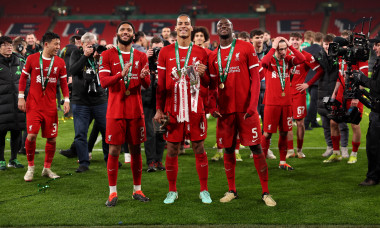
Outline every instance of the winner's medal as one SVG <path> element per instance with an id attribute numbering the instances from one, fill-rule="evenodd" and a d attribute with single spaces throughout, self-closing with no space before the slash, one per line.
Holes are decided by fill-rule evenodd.
<path id="1" fill-rule="evenodd" d="M 282 91 L 281 96 L 285 97 L 285 95 L 286 95 L 284 91 L 283 93 Z"/>
<path id="2" fill-rule="evenodd" d="M 233 39 L 231 46 L 231 48 L 228 57 L 226 67 L 224 71 L 225 72 L 223 72 L 221 56 L 221 50 L 220 52 L 221 47 L 219 46 L 217 54 L 217 59 L 219 71 L 220 79 L 221 83 L 219 86 L 220 89 L 224 89 L 225 86 L 224 83 L 226 81 L 228 74 L 232 57 L 234 50 L 236 42 L 236 39 Z"/>
<path id="3" fill-rule="evenodd" d="M 130 61 L 128 62 L 132 63 L 129 70 L 128 74 L 124 77 L 123 78 L 125 85 L 125 90 L 126 88 L 125 95 L 128 96 L 129 96 L 131 92 L 128 89 L 130 83 L 130 79 L 132 75 L 133 61 L 134 54 L 133 53 L 134 50 L 132 46 L 130 52 Z M 118 54 L 121 67 L 122 71 L 124 68 L 124 64 L 121 52 L 118 46 L 117 45 Z"/>

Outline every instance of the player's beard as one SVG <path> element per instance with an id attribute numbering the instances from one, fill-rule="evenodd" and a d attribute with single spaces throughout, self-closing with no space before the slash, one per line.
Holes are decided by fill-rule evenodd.
<path id="1" fill-rule="evenodd" d="M 220 38 L 223 39 L 227 39 L 233 36 L 231 35 L 233 34 L 228 34 L 224 35 L 220 35 Z"/>
<path id="2" fill-rule="evenodd" d="M 117 38 L 118 42 L 126 46 L 130 45 L 132 42 L 132 38 L 131 38 L 126 41 L 122 40 L 120 36 L 121 35 L 117 35 Z"/>

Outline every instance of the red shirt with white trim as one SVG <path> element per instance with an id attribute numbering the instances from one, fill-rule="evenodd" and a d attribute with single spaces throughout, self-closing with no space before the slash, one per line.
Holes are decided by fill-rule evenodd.
<path id="1" fill-rule="evenodd" d="M 161 109 L 164 113 L 169 112 L 173 115 L 178 114 L 180 98 L 179 86 L 176 86 L 176 82 L 172 79 L 172 70 L 177 68 L 175 49 L 175 44 L 171 44 L 161 49 L 158 60 L 158 86 L 156 92 L 156 108 Z M 191 54 L 189 58 L 188 66 L 194 65 L 198 61 L 203 64 L 207 66 L 207 54 L 204 48 L 202 48 L 196 45 L 193 45 Z M 187 53 L 189 47 L 183 47 L 179 46 L 178 50 L 180 59 L 180 65 L 181 69 L 184 66 Z M 205 113 L 202 96 L 201 92 L 198 97 L 197 113 L 201 114 Z M 187 81 L 188 101 L 188 110 L 191 111 L 191 104 L 190 83 L 189 77 L 186 77 Z M 208 87 L 209 81 L 209 77 L 206 72 L 200 79 L 201 86 Z"/>
<path id="2" fill-rule="evenodd" d="M 19 91 L 25 91 L 27 78 L 30 77 L 30 87 L 29 92 L 26 103 L 26 111 L 32 110 L 55 111 L 57 110 L 56 97 L 56 93 L 57 83 L 59 79 L 63 97 L 69 97 L 69 92 L 67 84 L 67 79 L 66 66 L 64 60 L 57 56 L 54 57 L 54 61 L 46 88 L 44 94 L 42 89 L 40 65 L 40 57 L 41 53 L 39 52 L 29 56 L 24 67 L 20 78 L 19 87 Z M 50 66 L 51 58 L 47 58 L 43 57 L 43 75 L 45 80 L 47 75 L 49 66 Z"/>
<path id="3" fill-rule="evenodd" d="M 289 74 L 293 75 L 290 88 L 291 92 L 292 95 L 301 94 L 306 95 L 306 91 L 300 92 L 296 89 L 296 85 L 304 83 L 308 72 L 310 69 L 314 71 L 316 71 L 320 66 L 319 64 L 314 58 L 311 54 L 305 51 L 300 52 L 303 54 L 305 58 L 305 62 L 296 66 L 291 68 Z"/>
<path id="4" fill-rule="evenodd" d="M 294 66 L 302 63 L 305 61 L 305 57 L 297 50 L 290 46 L 289 48 L 295 55 L 285 55 L 285 66 L 283 66 L 283 61 L 281 60 L 278 61 L 279 63 L 281 74 L 283 74 L 283 68 L 285 68 L 285 85 L 284 90 L 282 90 L 281 83 L 278 72 L 277 65 L 274 55 L 276 50 L 273 47 L 264 57 L 261 62 L 265 70 L 265 74 L 266 88 L 264 102 L 262 102 L 266 105 L 284 105 L 286 106 L 291 105 L 290 80 L 289 69 Z M 284 91 L 285 96 L 281 96 Z"/>
<path id="5" fill-rule="evenodd" d="M 221 84 L 217 57 L 218 48 L 211 53 L 209 57 L 209 68 L 211 80 L 210 89 L 214 90 L 218 89 L 217 107 L 221 114 L 226 114 L 239 112 L 253 114 L 253 112 L 257 112 L 257 106 L 260 89 L 259 60 L 253 47 L 250 43 L 240 40 L 236 40 L 235 48 L 232 57 L 229 70 L 226 81 L 224 83 L 224 88 L 219 90 L 218 86 Z M 226 68 L 228 56 L 231 48 L 231 44 L 225 47 L 221 47 L 221 58 L 223 71 Z M 213 108 L 215 108 L 215 104 L 210 104 Z"/>
<path id="6" fill-rule="evenodd" d="M 143 79 L 139 78 L 142 70 L 148 64 L 148 60 L 146 54 L 135 49 L 134 48 L 133 55 L 132 74 L 130 79 L 130 83 L 128 89 L 130 94 L 126 96 L 126 90 L 124 81 L 121 75 L 122 70 L 120 62 L 117 48 L 113 48 L 103 52 L 101 55 L 99 71 L 99 76 L 102 88 L 109 88 L 108 106 L 106 118 L 123 119 L 132 119 L 144 117 L 141 94 L 141 86 L 148 88 L 150 84 L 150 79 L 149 75 Z M 130 61 L 130 52 L 121 52 L 124 63 L 124 65 Z"/>

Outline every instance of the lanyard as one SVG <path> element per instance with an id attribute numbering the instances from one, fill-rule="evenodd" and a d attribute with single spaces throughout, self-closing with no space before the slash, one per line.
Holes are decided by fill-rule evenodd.
<path id="1" fill-rule="evenodd" d="M 221 49 L 219 45 L 217 56 L 218 61 L 218 65 L 220 77 L 222 84 L 226 79 L 228 74 L 231 61 L 235 46 L 236 42 L 236 39 L 233 39 L 231 46 L 231 48 L 228 57 L 226 67 L 224 73 L 223 71 L 221 57 Z"/>
<path id="2" fill-rule="evenodd" d="M 344 72 L 345 62 L 342 58 L 341 67 L 341 72 L 342 76 L 344 76 Z"/>
<path id="3" fill-rule="evenodd" d="M 175 47 L 175 52 L 176 58 L 177 70 L 180 77 L 181 75 L 181 71 L 180 62 L 178 43 L 176 40 Z M 188 61 L 189 61 L 193 45 L 194 44 L 190 43 L 186 56 L 185 63 L 183 68 L 186 69 L 188 65 Z"/>
<path id="4" fill-rule="evenodd" d="M 283 62 L 282 69 L 283 67 L 283 72 L 281 75 L 280 65 L 278 60 L 275 55 L 272 56 L 275 58 L 277 67 L 280 80 L 281 84 L 282 91 L 284 91 L 285 87 L 285 68 L 286 68 L 285 64 L 285 60 L 283 58 Z"/>
<path id="5" fill-rule="evenodd" d="M 44 81 L 43 71 L 43 67 L 42 52 L 40 52 L 40 57 L 39 61 L 40 65 L 40 70 L 41 78 L 42 90 L 45 91 L 45 89 L 46 89 L 49 78 L 54 61 L 54 55 L 51 59 L 47 74 L 46 78 Z"/>
<path id="6" fill-rule="evenodd" d="M 124 82 L 125 84 L 125 88 L 128 89 L 130 83 L 130 79 L 132 75 L 133 61 L 133 56 L 134 58 L 133 51 L 134 51 L 133 47 L 131 47 L 130 54 L 130 61 L 128 62 L 132 63 L 130 67 L 128 75 L 125 77 L 123 77 Z M 123 71 L 124 68 L 124 64 L 122 55 L 120 50 L 118 46 L 117 47 L 118 53 L 120 64 Z"/>
<path id="7" fill-rule="evenodd" d="M 95 63 L 89 59 L 88 60 L 88 61 L 91 67 L 94 71 L 96 74 L 97 71 L 95 67 Z"/>

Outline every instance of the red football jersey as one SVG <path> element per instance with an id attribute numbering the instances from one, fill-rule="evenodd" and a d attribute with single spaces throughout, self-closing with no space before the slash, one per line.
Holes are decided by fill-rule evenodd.
<path id="1" fill-rule="evenodd" d="M 150 84 L 150 78 L 148 75 L 143 79 L 140 78 L 141 71 L 148 63 L 146 54 L 135 49 L 133 52 L 134 57 L 133 58 L 132 73 L 128 90 L 130 95 L 126 95 L 126 90 L 124 81 L 121 75 L 122 70 L 120 62 L 117 48 L 112 48 L 102 53 L 100 61 L 99 74 L 100 81 L 103 88 L 108 88 L 109 92 L 107 112 L 106 118 L 125 119 L 141 118 L 143 115 L 143 110 L 141 94 L 141 86 L 148 88 Z M 124 65 L 130 61 L 130 52 L 121 52 L 124 63 Z"/>
<path id="2" fill-rule="evenodd" d="M 300 64 L 304 62 L 305 58 L 302 54 L 291 46 L 289 48 L 295 55 L 285 55 L 285 65 L 283 67 L 283 61 L 279 61 L 280 69 L 283 74 L 283 69 L 285 66 L 285 85 L 284 91 L 282 90 L 281 83 L 278 72 L 276 60 L 273 56 L 275 53 L 275 49 L 273 48 L 269 51 L 267 55 L 265 55 L 261 62 L 265 70 L 265 74 L 266 88 L 264 102 L 262 102 L 266 105 L 291 105 L 289 69 L 294 66 Z M 282 96 L 283 91 L 285 94 L 285 96 Z"/>
<path id="3" fill-rule="evenodd" d="M 40 52 L 38 52 L 29 56 L 24 67 L 20 78 L 19 91 L 25 91 L 27 78 L 30 77 L 30 87 L 29 92 L 26 103 L 26 110 L 45 110 L 43 111 L 51 110 L 57 110 L 56 97 L 56 93 L 57 83 L 59 79 L 62 92 L 64 97 L 69 97 L 69 93 L 67 83 L 67 79 L 66 66 L 64 60 L 57 56 L 54 57 L 54 61 L 46 88 L 44 93 L 42 89 L 40 65 Z M 43 72 L 44 80 L 46 78 L 51 61 L 51 58 L 42 57 L 43 61 Z"/>
<path id="4" fill-rule="evenodd" d="M 158 64 L 158 86 L 156 92 L 157 97 L 156 108 L 161 110 L 165 112 L 169 112 L 173 115 L 178 114 L 179 108 L 179 103 L 180 95 L 179 88 L 178 84 L 174 81 L 171 75 L 173 70 L 177 69 L 175 49 L 175 44 L 171 44 L 162 48 L 159 55 Z M 205 50 L 199 46 L 193 45 L 191 54 L 189 58 L 188 66 L 192 65 L 199 61 L 203 64 L 207 66 L 207 54 Z M 185 64 L 185 60 L 188 49 L 188 47 L 183 47 L 179 46 L 180 67 L 182 68 Z M 197 113 L 205 113 L 202 96 L 201 92 L 198 97 Z M 187 76 L 187 94 L 188 99 L 187 103 L 189 112 L 191 108 L 190 79 Z M 205 73 L 203 77 L 201 77 L 201 86 L 208 87 L 209 81 L 209 76 Z"/>
<path id="5" fill-rule="evenodd" d="M 226 114 L 240 112 L 246 113 L 257 109 L 258 97 L 260 90 L 259 61 L 253 46 L 249 43 L 241 40 L 236 40 L 235 48 L 231 60 L 229 71 L 223 89 L 218 89 L 217 101 L 218 109 L 221 114 Z M 217 56 L 218 48 L 211 53 L 209 57 L 209 68 L 211 80 L 210 89 L 216 89 L 221 84 Z M 221 47 L 221 58 L 223 71 L 225 70 L 229 53 L 232 45 L 225 47 Z"/>
<path id="6" fill-rule="evenodd" d="M 289 76 L 293 75 L 292 78 L 290 86 L 291 94 L 294 95 L 298 94 L 302 94 L 306 95 L 306 91 L 300 92 L 296 89 L 296 85 L 304 83 L 308 72 L 310 69 L 314 71 L 316 71 L 320 66 L 319 64 L 314 58 L 311 54 L 305 51 L 300 52 L 303 54 L 305 58 L 305 62 L 291 68 L 290 69 Z"/>

